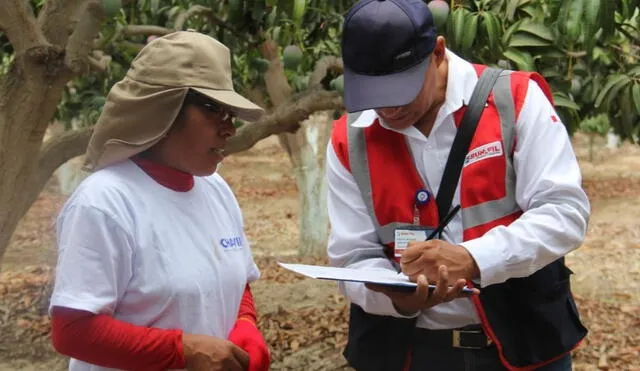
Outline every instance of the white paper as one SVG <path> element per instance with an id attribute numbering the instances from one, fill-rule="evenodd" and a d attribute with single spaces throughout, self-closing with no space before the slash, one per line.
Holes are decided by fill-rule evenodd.
<path id="1" fill-rule="evenodd" d="M 408 277 L 402 273 L 397 273 L 391 270 L 380 268 L 371 268 L 363 269 L 343 268 L 323 266 L 299 264 L 290 264 L 279 262 L 277 263 L 284 268 L 308 277 L 318 279 L 323 279 L 341 281 L 346 281 L 370 283 L 395 286 L 417 287 L 416 283 L 410 281 Z"/>

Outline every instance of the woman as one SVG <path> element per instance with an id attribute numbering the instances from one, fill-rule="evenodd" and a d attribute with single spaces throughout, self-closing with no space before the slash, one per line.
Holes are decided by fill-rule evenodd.
<path id="1" fill-rule="evenodd" d="M 68 200 L 58 218 L 57 231 L 59 254 L 50 309 L 52 320 L 52 342 L 58 352 L 71 357 L 69 370 L 164 370 L 168 369 L 207 370 L 267 370 L 270 362 L 268 349 L 256 323 L 256 316 L 249 284 L 260 276 L 244 232 L 241 212 L 232 191 L 215 171 L 224 157 L 223 149 L 235 130 L 232 120 L 234 116 L 246 121 L 256 121 L 263 110 L 236 93 L 232 85 L 229 50 L 215 39 L 196 32 L 184 31 L 157 38 L 142 49 L 123 80 L 113 86 L 87 149 L 88 166 L 93 171 Z"/>

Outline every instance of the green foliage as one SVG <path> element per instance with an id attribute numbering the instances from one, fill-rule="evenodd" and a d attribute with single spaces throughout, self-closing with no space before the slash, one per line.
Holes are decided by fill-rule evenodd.
<path id="1" fill-rule="evenodd" d="M 606 114 L 614 130 L 628 140 L 640 132 L 640 0 L 446 0 L 449 9 L 444 26 L 438 29 L 447 39 L 447 46 L 470 61 L 541 73 L 551 85 L 557 110 L 570 133 L 576 130 L 586 118 Z M 343 14 L 356 0 L 136 0 L 123 3 L 119 0 L 101 0 L 113 15 L 104 23 L 98 39 L 99 48 L 112 57 L 107 72 L 92 72 L 69 83 L 58 109 L 57 118 L 67 122 L 74 118 L 87 123 L 93 122 L 110 87 L 123 76 L 131 61 L 147 41 L 148 34 L 126 32 L 131 25 L 152 25 L 172 29 L 179 25 L 184 29 L 191 28 L 211 35 L 231 48 L 233 55 L 232 66 L 237 90 L 246 91 L 264 87 L 264 77 L 270 64 L 260 53 L 260 44 L 269 37 L 279 45 L 287 79 L 295 92 L 308 88 L 310 74 L 318 60 L 327 55 L 340 56 L 340 37 Z M 11 47 L 0 32 L 0 74 L 7 72 L 13 58 Z M 325 88 L 340 90 L 342 85 L 336 72 L 331 71 L 322 82 Z M 296 49 L 294 60 L 283 57 L 285 48 Z M 44 0 L 31 0 L 37 14 Z M 432 0 L 432 5 L 444 9 L 444 0 Z M 197 13 L 198 7 L 211 11 Z M 196 12 L 187 17 L 189 9 Z"/>
<path id="2" fill-rule="evenodd" d="M 319 59 L 326 55 L 340 55 L 339 38 L 342 15 L 355 0 L 227 0 L 223 1 L 199 0 L 136 0 L 123 4 L 118 0 L 102 0 L 102 5 L 112 15 L 104 24 L 99 36 L 98 44 L 112 59 L 108 71 L 91 73 L 70 83 L 58 108 L 56 118 L 70 124 L 72 117 L 88 124 L 94 122 L 99 113 L 106 94 L 114 83 L 121 79 L 132 60 L 147 41 L 148 34 L 132 34 L 127 31 L 131 25 L 150 25 L 174 29 L 182 23 L 181 29 L 193 29 L 211 35 L 229 47 L 232 52 L 232 65 L 235 85 L 238 90 L 243 91 L 262 86 L 265 73 L 270 63 L 260 54 L 259 45 L 268 38 L 275 40 L 280 48 L 283 62 L 287 68 L 286 75 L 292 87 L 297 91 L 306 90 L 310 73 Z M 327 89 L 335 74 L 329 74 L 324 82 Z M 185 16 L 199 7 L 210 11 L 196 12 L 189 17 Z"/>
<path id="3" fill-rule="evenodd" d="M 588 117 L 581 122 L 579 126 L 580 130 L 588 134 L 589 138 L 589 161 L 593 162 L 594 158 L 594 136 L 603 136 L 607 134 L 611 127 L 608 115 L 604 113 L 600 113 L 595 116 Z"/>
<path id="4" fill-rule="evenodd" d="M 576 130 L 584 118 L 603 114 L 607 115 L 615 131 L 623 138 L 630 139 L 640 129 L 640 70 L 637 66 L 640 59 L 640 0 L 457 0 L 453 8 L 442 33 L 446 36 L 448 46 L 457 53 L 471 61 L 526 71 L 537 71 L 545 77 L 552 87 L 556 107 L 569 131 Z"/>
<path id="5" fill-rule="evenodd" d="M 601 113 L 594 116 L 587 117 L 581 122 L 579 126 L 580 130 L 586 133 L 591 134 L 596 134 L 602 136 L 606 135 L 611 127 L 609 119 L 607 115 L 603 113 Z"/>

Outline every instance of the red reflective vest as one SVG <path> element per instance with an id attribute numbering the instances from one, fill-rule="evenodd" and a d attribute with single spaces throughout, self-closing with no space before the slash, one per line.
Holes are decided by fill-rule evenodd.
<path id="1" fill-rule="evenodd" d="M 531 72 L 504 71 L 490 95 L 469 148 L 460 178 L 460 203 L 463 222 L 463 241 L 477 238 L 496 226 L 509 225 L 523 213 L 515 201 L 515 175 L 512 156 L 518 138 L 514 134 L 516 120 L 522 107 L 530 79 L 538 84 L 549 100 L 553 102 L 551 91 L 547 83 L 541 75 Z M 335 121 L 331 139 L 337 156 L 341 162 L 352 174 L 360 189 L 381 242 L 387 247 L 386 256 L 391 259 L 394 255 L 393 230 L 400 225 L 412 223 L 416 190 L 427 188 L 417 171 L 404 135 L 384 128 L 377 121 L 365 128 L 352 127 L 349 123 L 358 118 L 346 115 Z M 542 351 L 543 355 L 524 355 L 519 359 L 513 354 L 525 354 L 520 349 L 508 350 L 506 358 L 501 340 L 487 318 L 481 297 L 474 297 L 473 301 L 486 333 L 496 343 L 503 363 L 510 370 L 530 370 L 564 356 L 567 351 L 575 347 L 574 338 L 582 338 L 583 327 L 578 321 L 570 331 L 569 340 L 562 339 L 562 346 L 553 345 L 551 349 Z M 421 225 L 435 228 L 439 220 L 436 202 L 433 196 L 430 201 L 419 209 Z M 564 274 L 564 263 L 553 265 L 554 274 L 540 273 L 548 276 Z M 459 125 L 466 108 L 464 107 L 454 113 L 455 124 Z M 474 65 L 479 76 L 486 66 Z M 497 288 L 491 298 L 500 298 Z M 510 329 L 499 329 L 501 334 Z"/>

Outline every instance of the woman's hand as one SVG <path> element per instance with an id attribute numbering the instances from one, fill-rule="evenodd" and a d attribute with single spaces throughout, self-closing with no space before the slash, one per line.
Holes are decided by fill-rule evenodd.
<path id="1" fill-rule="evenodd" d="M 270 356 L 268 347 L 261 333 L 254 322 L 250 320 L 241 318 L 237 320 L 229 335 L 229 340 L 249 353 L 249 365 L 246 371 L 268 371 L 270 366 Z"/>
<path id="2" fill-rule="evenodd" d="M 249 363 L 249 354 L 229 341 L 211 336 L 183 333 L 184 354 L 187 370 L 192 371 L 243 371 L 247 370 Z"/>

